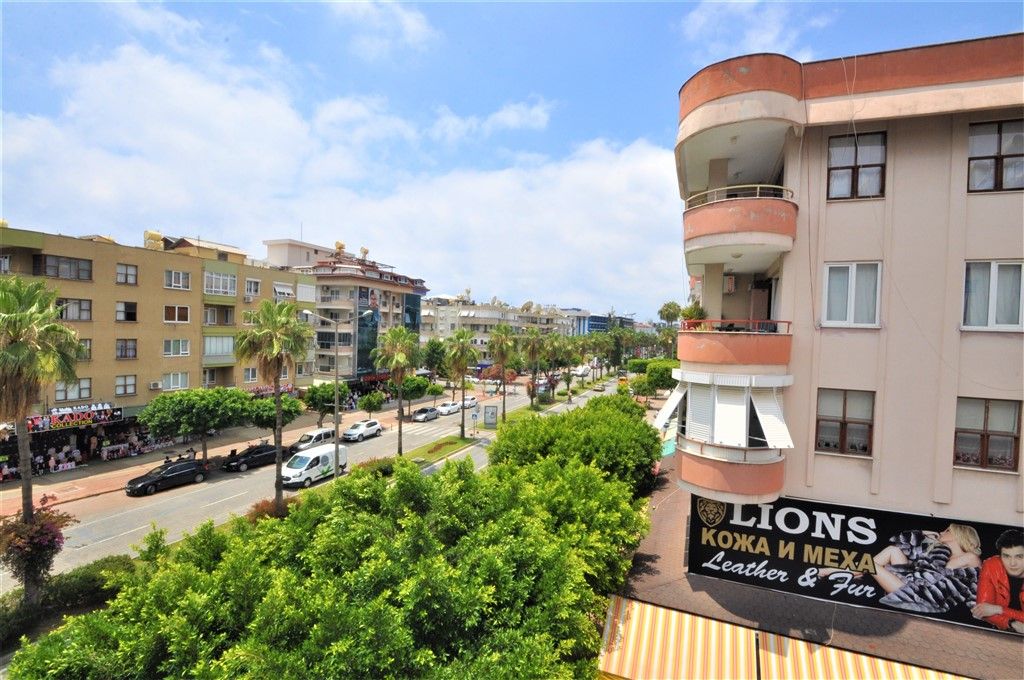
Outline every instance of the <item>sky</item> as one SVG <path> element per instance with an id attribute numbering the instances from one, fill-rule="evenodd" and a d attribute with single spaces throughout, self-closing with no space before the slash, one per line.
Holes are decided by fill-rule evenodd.
<path id="1" fill-rule="evenodd" d="M 6 1 L 0 7 L 2 27 L 2 163 L 0 216 L 13 227 L 71 235 L 102 234 L 141 247 L 144 229 L 228 243 L 265 258 L 264 239 L 292 238 L 330 247 L 339 240 L 404 274 L 425 279 L 431 295 L 470 292 L 477 301 L 534 302 L 656 320 L 659 306 L 688 296 L 682 250 L 681 208 L 673 158 L 680 86 L 697 70 L 716 61 L 753 52 L 778 52 L 806 61 L 1024 31 L 1024 9 L 1020 2 L 993 3 L 715 3 L 216 3 L 25 3 Z"/>

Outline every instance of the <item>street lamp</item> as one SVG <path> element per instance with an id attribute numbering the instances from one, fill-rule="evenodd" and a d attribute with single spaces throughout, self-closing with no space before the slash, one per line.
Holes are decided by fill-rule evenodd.
<path id="1" fill-rule="evenodd" d="M 335 329 L 334 336 L 334 368 L 335 372 L 334 401 L 334 428 L 335 432 L 334 441 L 334 479 L 338 478 L 340 474 L 339 460 L 340 456 L 340 418 L 339 389 L 340 376 L 339 347 L 339 340 L 341 319 L 331 319 L 318 314 L 310 310 L 302 310 L 303 314 L 334 324 Z M 367 310 L 356 317 L 357 319 L 365 317 L 372 313 L 372 310 Z"/>

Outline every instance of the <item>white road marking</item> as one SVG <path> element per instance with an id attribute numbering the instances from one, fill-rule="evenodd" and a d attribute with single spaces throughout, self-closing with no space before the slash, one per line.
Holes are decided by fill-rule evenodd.
<path id="1" fill-rule="evenodd" d="M 81 546 L 75 546 L 75 549 L 81 549 L 87 547 L 91 547 L 96 545 L 113 539 L 118 538 L 137 531 L 150 528 L 150 523 L 137 528 L 94 541 L 89 544 Z"/>
<path id="2" fill-rule="evenodd" d="M 210 506 L 245 495 L 249 493 L 249 491 L 245 491 L 238 494 L 220 499 L 204 505 L 200 506 L 202 508 L 210 507 Z"/>

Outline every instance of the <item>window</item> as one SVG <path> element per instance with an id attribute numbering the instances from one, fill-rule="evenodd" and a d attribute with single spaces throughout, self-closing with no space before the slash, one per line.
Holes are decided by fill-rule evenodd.
<path id="1" fill-rule="evenodd" d="M 203 368 L 203 386 L 206 387 L 212 386 L 216 384 L 216 368 Z"/>
<path id="2" fill-rule="evenodd" d="M 78 280 L 92 280 L 92 260 L 46 255 L 33 255 L 33 275 Z"/>
<path id="3" fill-rule="evenodd" d="M 1024 120 L 972 124 L 969 129 L 968 172 L 968 192 L 976 192 L 1024 189 Z"/>
<path id="4" fill-rule="evenodd" d="M 187 339 L 165 339 L 163 342 L 163 354 L 165 357 L 190 356 L 190 341 Z"/>
<path id="5" fill-rule="evenodd" d="M 828 149 L 828 199 L 839 199 L 879 197 L 884 195 L 884 182 L 886 151 L 886 133 L 869 133 L 871 134 L 847 135 L 829 138 Z"/>
<path id="6" fill-rule="evenodd" d="M 233 355 L 235 338 L 231 336 L 223 337 L 203 337 L 203 352 L 204 356 L 216 356 Z"/>
<path id="7" fill-rule="evenodd" d="M 10 273 L 11 269 L 11 255 L 0 255 L 0 273 Z"/>
<path id="8" fill-rule="evenodd" d="M 116 283 L 128 285 L 137 285 L 137 276 L 138 270 L 136 265 L 118 263 L 116 266 Z"/>
<path id="9" fill-rule="evenodd" d="M 304 284 L 297 284 L 296 288 L 297 292 L 296 297 L 298 301 L 307 301 L 312 302 L 316 300 L 315 293 L 316 289 L 314 285 Z"/>
<path id="10" fill-rule="evenodd" d="M 132 395 L 136 394 L 136 383 L 137 379 L 136 375 L 123 375 L 115 377 L 115 396 L 119 396 Z"/>
<path id="11" fill-rule="evenodd" d="M 172 373 L 167 373 L 162 375 L 162 389 L 166 391 L 171 390 L 185 389 L 188 388 L 188 372 L 174 372 Z"/>
<path id="12" fill-rule="evenodd" d="M 217 312 L 216 308 L 212 307 L 204 307 L 204 325 L 217 325 Z"/>
<path id="13" fill-rule="evenodd" d="M 289 300 L 295 298 L 293 286 L 291 284 L 274 282 L 273 287 L 275 301 Z"/>
<path id="14" fill-rule="evenodd" d="M 164 307 L 164 321 L 171 323 L 189 323 L 189 306 L 178 306 L 170 305 Z"/>
<path id="15" fill-rule="evenodd" d="M 253 383 L 257 382 L 257 368 L 243 368 L 243 379 L 245 383 Z"/>
<path id="16" fill-rule="evenodd" d="M 283 365 L 281 370 L 280 377 L 283 381 L 289 378 L 289 370 L 287 365 Z"/>
<path id="17" fill-rule="evenodd" d="M 216 256 L 218 261 L 228 261 L 228 254 L 224 252 L 220 252 L 218 251 Z"/>
<path id="18" fill-rule="evenodd" d="M 60 308 L 60 318 L 63 320 L 76 321 L 91 321 L 91 300 L 58 298 L 56 302 Z"/>
<path id="19" fill-rule="evenodd" d="M 165 272 L 165 288 L 184 290 L 190 290 L 190 272 L 167 270 Z"/>
<path id="20" fill-rule="evenodd" d="M 259 279 L 246 279 L 245 286 L 245 295 L 254 297 L 258 297 L 260 295 L 261 283 Z"/>
<path id="21" fill-rule="evenodd" d="M 957 407 L 954 446 L 954 465 L 1016 471 L 1018 464 L 1021 401 L 1013 401 L 959 397 L 957 401 Z"/>
<path id="22" fill-rule="evenodd" d="M 115 341 L 116 359 L 137 359 L 137 339 L 116 339 Z"/>
<path id="23" fill-rule="evenodd" d="M 1023 264 L 1019 262 L 967 262 L 965 273 L 963 326 L 969 328 L 988 328 L 1022 329 L 1022 298 L 1021 289 Z"/>
<path id="24" fill-rule="evenodd" d="M 204 293 L 209 294 L 223 295 L 232 296 L 236 296 L 237 277 L 233 274 L 225 274 L 216 272 L 206 271 L 204 274 Z"/>
<path id="25" fill-rule="evenodd" d="M 826 264 L 824 312 L 823 326 L 875 326 L 879 325 L 878 304 L 878 291 L 880 283 L 880 263 Z"/>
<path id="26" fill-rule="evenodd" d="M 82 355 L 80 361 L 90 361 L 92 358 L 92 348 L 91 339 L 80 339 L 79 342 L 82 348 Z"/>
<path id="27" fill-rule="evenodd" d="M 70 401 L 91 399 L 91 378 L 80 378 L 77 382 L 69 383 L 57 382 L 55 400 L 58 401 Z"/>
<path id="28" fill-rule="evenodd" d="M 866 391 L 827 389 L 819 389 L 817 404 L 816 451 L 871 456 L 874 393 Z"/>
<path id="29" fill-rule="evenodd" d="M 126 302 L 118 301 L 116 304 L 116 312 L 115 317 L 117 321 L 122 321 L 133 322 L 137 321 L 137 303 L 133 302 Z"/>

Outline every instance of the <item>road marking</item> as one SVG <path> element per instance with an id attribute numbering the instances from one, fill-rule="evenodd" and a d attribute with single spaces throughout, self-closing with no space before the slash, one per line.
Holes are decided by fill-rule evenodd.
<path id="1" fill-rule="evenodd" d="M 164 504 L 164 501 L 170 501 L 180 497 L 202 492 L 208 487 L 200 486 L 185 493 L 164 495 L 159 499 L 145 505 L 135 506 L 121 512 L 105 515 L 99 519 L 74 525 L 73 529 L 80 529 L 101 522 L 105 522 L 112 518 L 143 510 L 150 510 L 159 505 Z M 229 484 L 235 482 L 242 481 L 239 477 L 235 477 L 214 483 L 221 484 Z M 69 502 L 74 503 L 92 499 L 84 498 Z M 140 497 L 143 499 L 153 497 Z"/>
<path id="2" fill-rule="evenodd" d="M 80 547 L 76 546 L 75 549 L 81 549 L 81 548 L 94 546 L 104 542 L 130 534 L 140 530 L 150 528 L 150 523 L 118 534 L 110 536 L 106 538 L 100 539 Z"/>
<path id="3" fill-rule="evenodd" d="M 210 506 L 245 495 L 249 493 L 249 491 L 243 491 L 241 493 L 214 501 L 210 503 L 200 506 L 202 508 L 210 507 Z"/>

